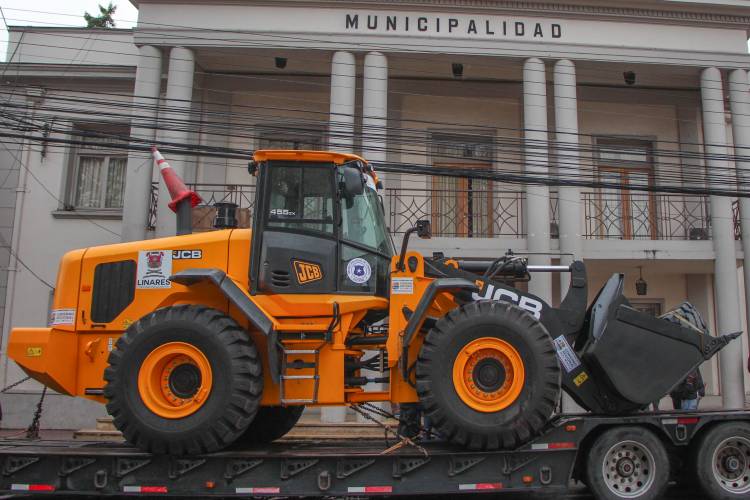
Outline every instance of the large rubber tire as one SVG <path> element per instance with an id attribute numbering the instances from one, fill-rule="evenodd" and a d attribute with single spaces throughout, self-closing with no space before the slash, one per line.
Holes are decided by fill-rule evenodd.
<path id="1" fill-rule="evenodd" d="M 178 455 L 207 453 L 224 448 L 242 435 L 257 413 L 263 385 L 261 362 L 256 348 L 249 336 L 233 319 L 218 310 L 196 305 L 181 305 L 160 309 L 132 324 L 117 342 L 109 357 L 109 366 L 103 375 L 107 383 L 103 392 L 107 400 L 107 410 L 114 418 L 114 425 L 120 430 L 127 441 L 141 449 L 152 453 Z M 161 415 L 146 403 L 139 374 L 146 369 L 148 357 L 179 344 L 191 350 L 210 366 L 211 386 L 200 385 L 205 396 L 189 410 L 194 413 L 178 418 L 171 414 Z M 188 382 L 193 381 L 193 386 L 203 383 L 203 379 L 187 378 Z"/>
<path id="2" fill-rule="evenodd" d="M 305 407 L 303 406 L 292 406 L 288 407 L 275 406 L 261 407 L 252 422 L 246 430 L 234 443 L 240 446 L 245 445 L 266 444 L 274 441 L 286 435 L 297 423 L 301 417 Z"/>
<path id="3" fill-rule="evenodd" d="M 547 329 L 529 313 L 510 303 L 482 301 L 465 305 L 452 311 L 437 322 L 427 335 L 416 363 L 416 388 L 426 416 L 430 418 L 432 427 L 444 438 L 468 448 L 479 450 L 514 449 L 527 442 L 540 432 L 553 413 L 560 395 L 561 379 L 560 370 L 553 344 Z M 460 379 L 457 386 L 454 370 L 466 352 L 483 339 L 512 346 L 516 360 L 523 365 L 523 377 L 517 378 L 522 384 L 516 388 L 520 391 L 508 405 L 497 411 L 491 408 L 478 408 L 467 396 Z M 494 370 L 500 374 L 493 388 L 508 379 L 506 370 Z M 476 363 L 473 374 L 479 368 Z"/>
<path id="4" fill-rule="evenodd" d="M 582 451 L 586 457 L 586 473 L 587 485 L 597 499 L 604 500 L 636 499 L 641 500 L 655 500 L 662 497 L 667 488 L 670 475 L 670 460 L 664 445 L 654 433 L 642 427 L 616 427 L 603 432 L 593 443 L 588 452 Z"/>
<path id="5" fill-rule="evenodd" d="M 750 425 L 743 422 L 726 422 L 718 425 L 705 432 L 694 444 L 695 453 L 692 465 L 695 479 L 711 500 L 734 500 L 750 498 Z"/>

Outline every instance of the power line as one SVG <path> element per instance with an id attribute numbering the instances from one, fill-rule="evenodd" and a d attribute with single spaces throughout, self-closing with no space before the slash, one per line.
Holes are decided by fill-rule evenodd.
<path id="1" fill-rule="evenodd" d="M 472 178 L 505 182 L 513 184 L 530 185 L 565 186 L 620 189 L 620 190 L 720 196 L 750 197 L 750 190 L 735 190 L 712 187 L 707 188 L 686 186 L 658 185 L 638 185 L 590 180 L 560 179 L 545 173 L 523 172 L 512 173 L 499 171 L 455 168 L 442 168 L 431 165 L 395 162 L 375 163 L 377 169 L 384 172 L 403 173 L 418 173 L 438 176 Z M 62 139 L 21 134 L 0 133 L 0 137 L 13 138 L 24 138 L 35 141 L 71 145 L 84 145 L 86 141 L 78 140 Z M 199 155 L 202 153 L 191 150 L 180 149 L 180 143 L 168 143 L 168 146 L 161 148 L 166 152 L 182 155 Z M 124 145 L 107 145 L 115 149 L 145 151 L 149 146 L 134 146 Z M 207 154 L 222 158 L 222 153 L 212 152 Z M 235 155 L 230 156 L 237 159 L 242 157 Z M 250 159 L 250 154 L 243 158 Z"/>
<path id="2" fill-rule="evenodd" d="M 682 181 L 698 181 L 711 180 L 711 173 L 704 176 L 689 176 L 679 163 L 667 162 L 662 159 L 657 165 L 660 167 L 659 178 L 663 180 L 673 176 L 675 180 Z M 578 152 L 595 153 L 603 149 L 606 150 L 607 146 L 600 146 L 584 147 L 579 144 L 572 147 L 566 143 L 560 144 L 550 141 L 549 145 L 555 149 L 557 162 L 551 161 L 552 165 L 557 167 L 558 171 L 567 168 L 566 163 L 560 160 L 570 156 L 565 152 Z M 735 161 L 746 160 L 746 157 L 734 155 L 714 155 L 691 153 L 678 152 L 670 150 L 666 151 L 652 150 L 650 154 L 664 156 L 669 156 L 681 159 L 715 159 L 723 161 Z M 507 146 L 513 152 L 522 147 L 527 146 L 534 146 L 538 145 L 534 141 L 522 140 L 514 138 L 509 142 L 493 141 L 495 151 L 502 151 L 503 148 L 498 146 Z M 257 139 L 258 135 L 248 134 L 243 134 L 235 130 L 232 133 L 222 134 L 216 131 L 205 130 L 204 133 L 214 136 L 221 135 L 229 137 L 245 137 L 251 139 Z M 585 172 L 586 165 L 590 163 L 586 158 L 580 158 L 574 168 Z M 526 161 L 520 162 L 509 162 L 518 165 L 526 165 L 535 163 L 532 155 L 527 155 Z M 388 147 L 387 152 L 413 152 L 411 149 L 407 150 Z M 175 130 L 193 130 L 174 126 L 170 127 L 160 126 L 157 128 Z M 677 169 L 672 175 L 664 169 L 673 164 Z M 416 140 L 424 143 L 424 139 L 413 138 L 406 138 L 408 143 L 413 145 Z M 238 153 L 242 155 L 247 155 L 247 150 L 238 150 L 234 149 L 232 153 Z M 211 124 L 202 120 L 192 122 L 198 125 Z M 632 151 L 642 153 L 643 148 L 633 148 Z M 632 148 L 617 148 L 617 151 L 628 151 Z M 391 142 L 404 142 L 396 138 L 395 141 L 391 138 Z M 63 130 L 57 130 L 62 133 L 68 133 L 71 131 Z M 127 115 L 121 117 L 125 120 L 130 117 Z M 120 136 L 120 139 L 126 140 L 129 138 Z M 547 145 L 544 143 L 539 143 L 540 147 Z M 430 141 L 434 143 L 440 144 L 440 141 Z M 374 134 L 368 134 L 368 137 L 372 138 Z M 461 157 L 455 157 L 455 159 L 465 159 Z M 278 127 L 273 125 L 272 130 Z M 203 151 L 209 148 L 202 147 Z M 193 150 L 197 147 L 193 145 Z M 233 127 L 237 124 L 232 123 Z M 338 133 L 333 136 L 337 137 Z M 41 128 L 41 124 L 37 127 Z M 385 134 L 382 138 L 386 138 Z"/>

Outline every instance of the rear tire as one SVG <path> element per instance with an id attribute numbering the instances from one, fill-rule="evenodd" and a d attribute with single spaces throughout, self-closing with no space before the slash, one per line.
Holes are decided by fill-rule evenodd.
<path id="1" fill-rule="evenodd" d="M 114 425 L 120 430 L 127 441 L 143 450 L 157 454 L 200 454 L 222 449 L 242 434 L 256 415 L 262 391 L 261 363 L 255 346 L 247 333 L 231 318 L 220 311 L 203 306 L 181 305 L 160 309 L 132 324 L 117 342 L 109 357 L 109 366 L 104 373 L 107 410 L 114 418 Z"/>
<path id="2" fill-rule="evenodd" d="M 426 416 L 430 418 L 433 428 L 446 439 L 474 450 L 514 449 L 536 436 L 546 424 L 554 411 L 560 394 L 560 369 L 551 338 L 545 327 L 527 312 L 509 303 L 486 301 L 468 304 L 452 311 L 440 320 L 425 338 L 416 366 L 416 388 Z"/>
<path id="3" fill-rule="evenodd" d="M 654 433 L 642 427 L 619 427 L 607 430 L 596 439 L 587 454 L 586 471 L 587 485 L 597 499 L 604 500 L 636 499 L 641 500 L 655 500 L 661 497 L 667 489 L 670 473 L 670 461 L 664 445 Z"/>
<path id="4" fill-rule="evenodd" d="M 296 425 L 305 409 L 305 406 L 292 406 L 288 407 L 274 406 L 260 407 L 254 419 L 246 430 L 235 442 L 238 445 L 244 445 L 265 444 L 270 443 L 284 436 Z"/>
<path id="5" fill-rule="evenodd" d="M 747 499 L 750 495 L 750 425 L 740 422 L 726 422 L 713 427 L 700 437 L 695 444 L 695 451 L 693 466 L 693 472 L 699 484 L 711 500 L 730 500 Z"/>

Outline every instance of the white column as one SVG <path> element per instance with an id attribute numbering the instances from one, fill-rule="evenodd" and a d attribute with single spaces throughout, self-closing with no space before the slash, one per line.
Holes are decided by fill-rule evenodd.
<path id="1" fill-rule="evenodd" d="M 569 60 L 560 60 L 554 66 L 554 92 L 556 135 L 555 140 L 557 144 L 558 177 L 562 179 L 576 176 L 579 166 L 579 135 L 577 97 L 577 82 L 575 65 Z M 558 198 L 560 261 L 562 265 L 570 265 L 574 260 L 582 258 L 581 224 L 581 204 L 580 189 L 575 186 L 562 186 L 558 187 Z M 565 413 L 581 413 L 585 411 L 564 391 L 562 397 L 562 408 Z M 564 299 L 570 287 L 570 274 L 560 274 L 560 302 Z"/>
<path id="2" fill-rule="evenodd" d="M 366 54 L 364 62 L 362 135 L 362 153 L 366 160 L 381 161 L 386 160 L 387 132 L 388 77 L 388 64 L 387 59 L 383 54 L 376 52 Z"/>
<path id="3" fill-rule="evenodd" d="M 739 307 L 739 294 L 731 202 L 730 197 L 711 195 L 710 206 L 713 246 L 715 254 L 714 277 L 719 335 L 742 330 Z M 728 150 L 727 143 L 723 88 L 721 72 L 717 68 L 713 67 L 703 70 L 701 86 L 704 140 L 707 169 L 712 179 L 711 188 L 730 188 L 723 180 L 732 178 L 731 166 L 725 158 Z M 742 385 L 742 362 L 739 342 L 733 342 L 720 352 L 720 373 L 723 404 L 726 409 L 742 408 L 744 404 L 744 391 Z"/>
<path id="4" fill-rule="evenodd" d="M 329 132 L 329 149 L 338 152 L 353 152 L 354 146 L 354 121 L 356 74 L 356 62 L 355 57 L 352 53 L 340 51 L 333 54 L 331 73 Z M 322 407 L 321 412 L 321 421 L 331 423 L 336 423 L 346 421 L 346 407 Z"/>
<path id="5" fill-rule="evenodd" d="M 524 145 L 525 172 L 534 177 L 548 178 L 549 174 L 548 161 L 547 103 L 545 63 L 537 58 L 530 58 L 524 63 L 523 78 L 525 147 Z M 550 261 L 550 220 L 549 187 L 545 185 L 526 185 L 526 228 L 530 265 L 548 265 Z M 551 275 L 547 273 L 535 273 L 529 284 L 529 291 L 551 304 L 552 296 Z"/>
<path id="6" fill-rule="evenodd" d="M 746 70 L 735 70 L 730 73 L 729 78 L 730 103 L 732 115 L 732 126 L 734 141 L 734 152 L 737 159 L 735 165 L 738 175 L 738 182 L 742 185 L 750 185 L 750 129 L 750 90 L 748 84 L 748 76 Z M 744 274 L 746 314 L 750 314 L 750 295 L 748 291 L 748 283 L 750 283 L 750 198 L 740 198 L 740 214 L 743 254 L 743 270 Z M 733 388 L 736 397 L 744 397 L 745 390 L 744 385 L 743 355 L 740 342 L 736 341 L 724 349 L 732 349 L 731 353 L 732 365 L 728 369 L 737 375 L 735 379 L 738 386 Z"/>
<path id="7" fill-rule="evenodd" d="M 160 49 L 152 46 L 141 46 L 136 75 L 132 102 L 131 137 L 153 142 L 155 136 L 161 84 L 162 54 Z M 121 237 L 123 242 L 145 239 L 152 181 L 152 160 L 149 152 L 129 151 L 126 173 L 126 183 L 123 201 L 123 215 Z"/>
<path id="8" fill-rule="evenodd" d="M 165 107 L 166 111 L 160 122 L 163 132 L 159 139 L 165 143 L 187 144 L 189 136 L 187 121 L 190 117 L 192 101 L 195 60 L 193 51 L 182 47 L 173 47 L 170 53 L 166 98 Z M 159 200 L 157 210 L 156 237 L 174 236 L 176 232 L 176 215 L 169 209 L 168 204 L 171 199 L 164 183 L 159 181 Z M 165 154 L 166 158 L 176 173 L 184 179 L 185 165 L 187 158 L 172 154 Z"/>
<path id="9" fill-rule="evenodd" d="M 579 137 L 576 68 L 570 60 L 561 60 L 556 63 L 554 70 L 556 141 L 558 145 L 558 176 L 562 179 L 576 176 L 579 168 Z M 560 186 L 558 207 L 559 219 L 559 240 L 561 256 L 561 264 L 568 265 L 577 259 L 582 259 L 581 204 L 580 189 L 576 186 Z M 569 276 L 561 275 L 561 302 L 567 293 L 570 283 Z"/>
<path id="10" fill-rule="evenodd" d="M 368 161 L 383 161 L 387 160 L 388 112 L 388 62 L 386 56 L 378 52 L 372 52 L 365 55 L 364 66 L 363 99 L 362 137 L 362 156 Z M 388 175 L 379 171 L 378 176 L 385 187 Z M 389 214 L 388 197 L 383 195 L 385 213 Z"/>
<path id="11" fill-rule="evenodd" d="M 354 122 L 356 79 L 356 58 L 351 52 L 335 52 L 332 59 L 330 99 L 329 134 L 329 147 L 332 151 L 352 153 L 354 149 Z"/>
<path id="12" fill-rule="evenodd" d="M 362 156 L 369 161 L 386 161 L 387 135 L 388 78 L 388 64 L 387 59 L 382 53 L 372 52 L 366 55 L 364 61 L 362 124 Z M 363 388 L 367 391 L 379 391 L 384 390 L 384 385 L 371 383 Z M 386 375 L 375 371 L 363 370 L 363 376 L 374 377 L 380 377 Z M 379 351 L 369 350 L 365 352 L 365 356 L 369 357 L 377 355 Z M 361 422 L 369 422 L 364 416 L 357 414 L 357 420 Z M 389 410 L 385 403 L 377 403 L 374 405 Z M 385 182 L 384 174 L 380 173 L 379 177 L 381 181 Z"/>

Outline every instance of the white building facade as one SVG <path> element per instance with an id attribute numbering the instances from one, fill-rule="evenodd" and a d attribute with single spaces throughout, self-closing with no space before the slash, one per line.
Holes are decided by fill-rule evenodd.
<path id="1" fill-rule="evenodd" d="M 447 168 L 489 170 L 508 175 L 508 182 L 409 174 L 386 174 L 384 200 L 389 226 L 397 239 L 420 218 L 432 219 L 434 239 L 412 242 L 416 249 L 459 257 L 497 257 L 509 249 L 529 253 L 532 264 L 586 261 L 592 297 L 613 272 L 626 273 L 628 297 L 640 308 L 657 314 L 690 299 L 717 334 L 746 329 L 746 282 L 750 277 L 750 246 L 744 249 L 741 234 L 750 235 L 750 201 L 729 196 L 649 192 L 641 189 L 671 184 L 682 189 L 735 191 L 750 173 L 750 97 L 748 90 L 750 8 L 738 1 L 574 1 L 387 0 L 379 2 L 139 0 L 139 24 L 133 31 L 13 27 L 3 72 L 0 171 L 1 296 L 4 300 L 0 388 L 23 378 L 22 372 L 3 355 L 10 327 L 46 324 L 50 293 L 61 254 L 74 248 L 175 234 L 175 223 L 147 153 L 126 149 L 128 135 L 132 145 L 201 145 L 197 154 L 165 156 L 207 202 L 193 212 L 196 230 L 209 229 L 215 201 L 232 201 L 240 206 L 240 225 L 249 226 L 254 191 L 246 157 L 257 148 L 331 149 L 359 153 L 370 160 Z M 712 406 L 741 408 L 750 389 L 746 335 L 702 368 Z M 105 412 L 101 406 L 50 393 L 43 425 L 77 429 Z M 41 390 L 27 381 L 0 396 L 6 428 L 27 425 Z M 555 305 L 568 288 L 564 278 L 546 275 L 531 280 L 529 290 Z M 591 186 L 524 184 L 510 181 L 515 176 L 592 180 Z M 637 295 L 634 283 L 640 276 L 649 284 L 646 295 Z M 341 416 L 335 410 L 323 415 L 330 420 Z"/>

